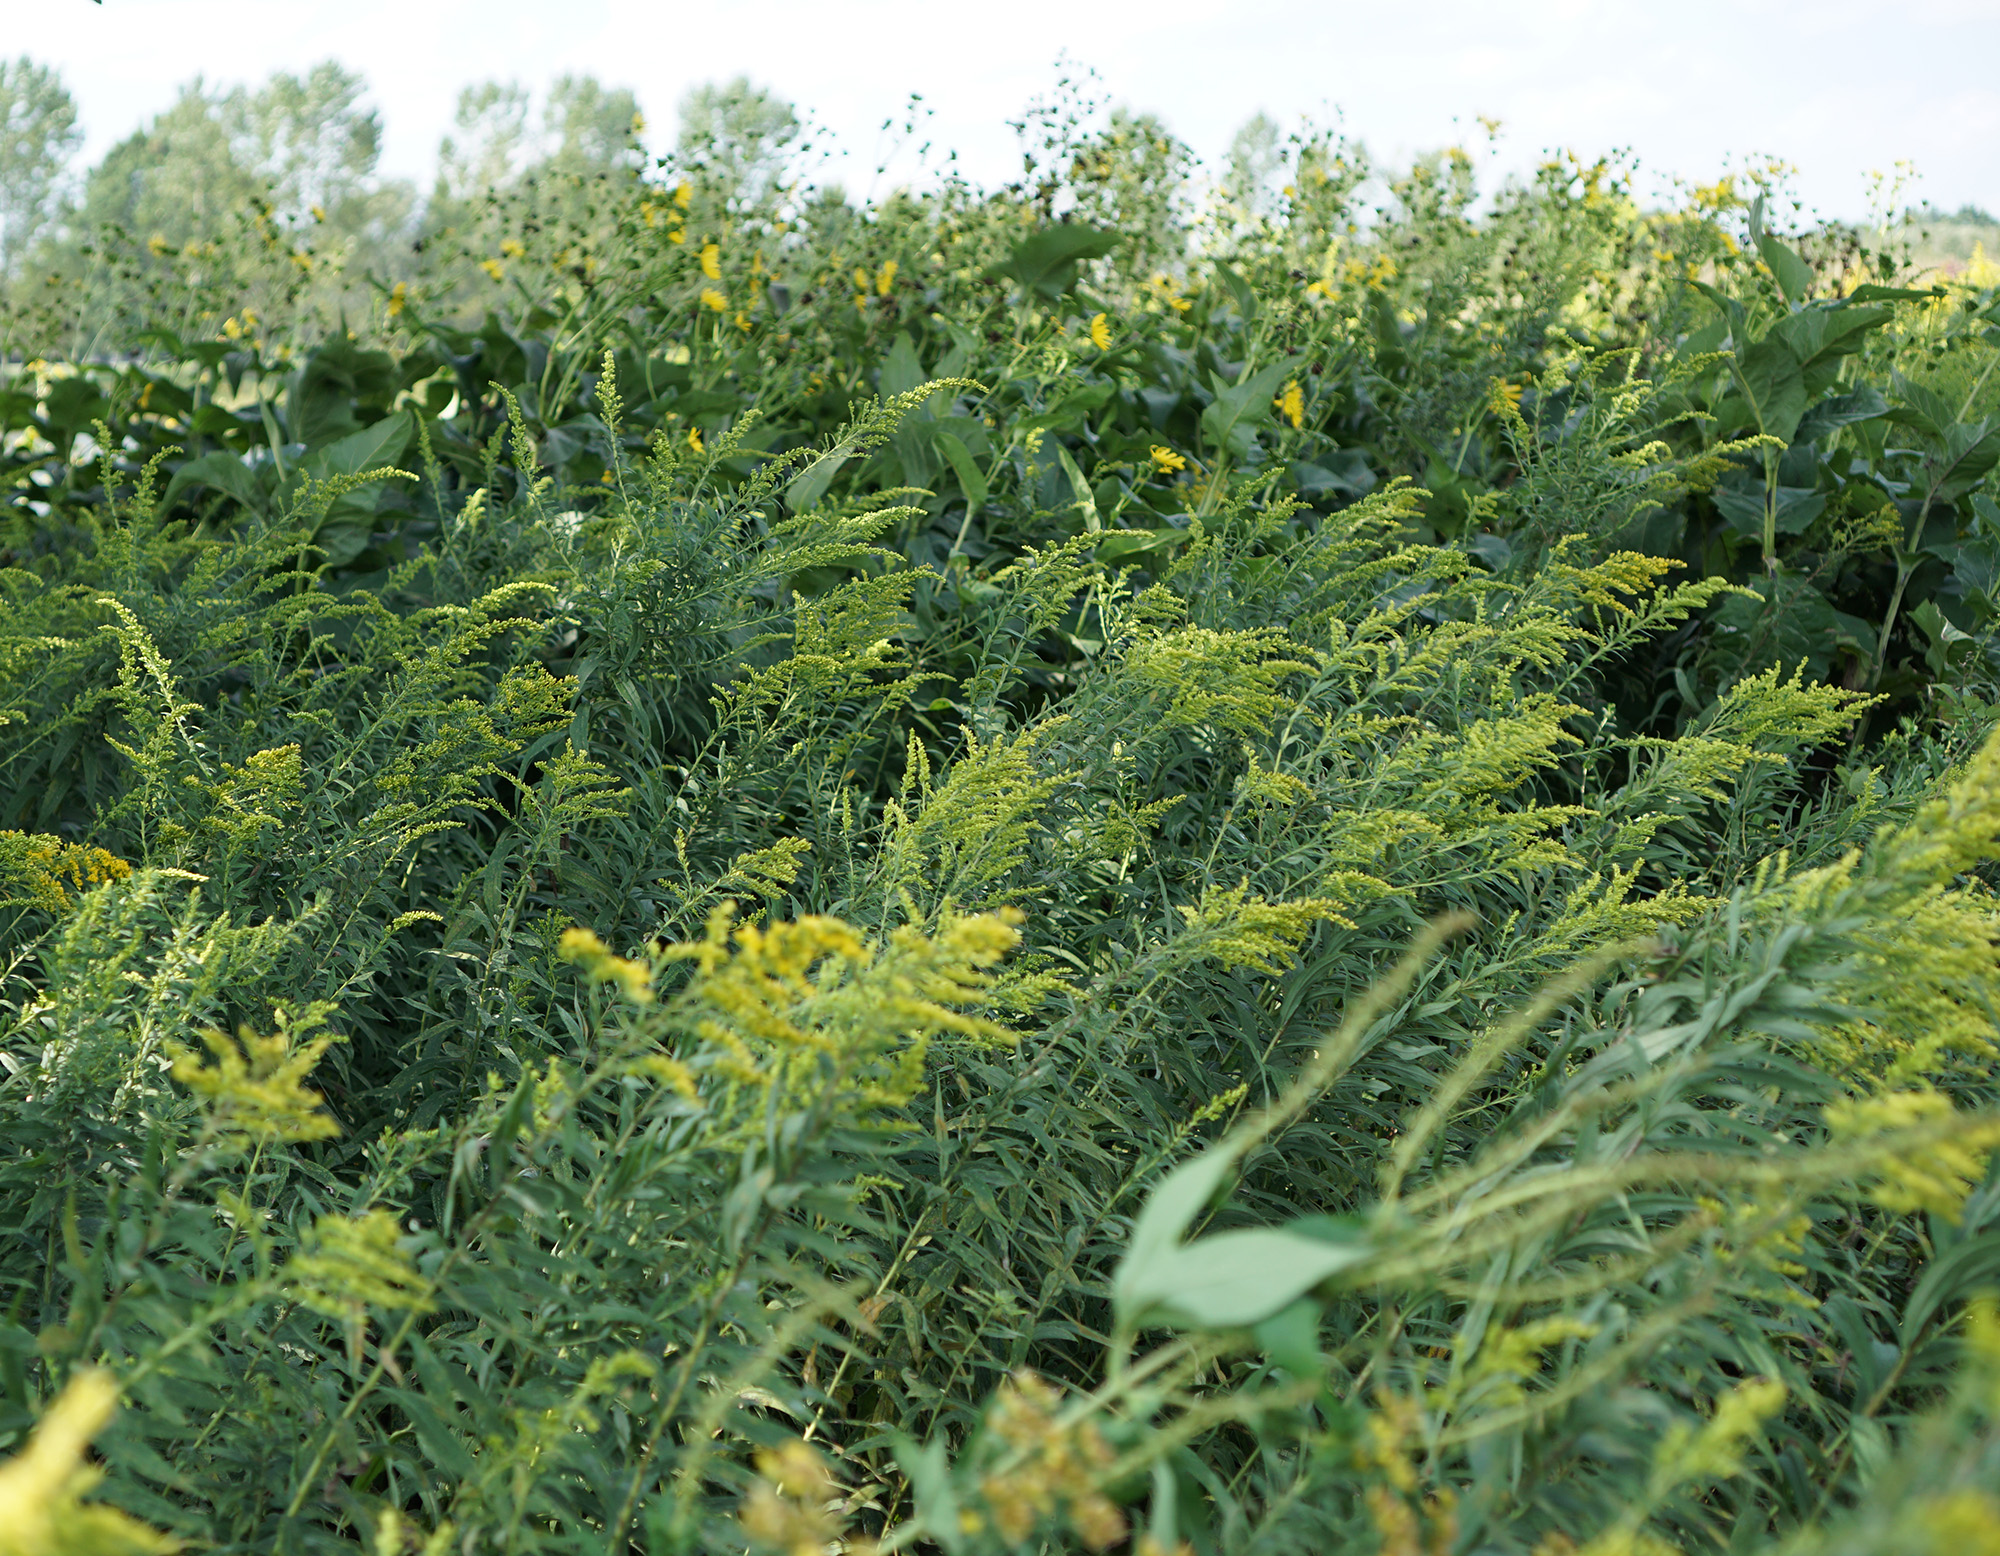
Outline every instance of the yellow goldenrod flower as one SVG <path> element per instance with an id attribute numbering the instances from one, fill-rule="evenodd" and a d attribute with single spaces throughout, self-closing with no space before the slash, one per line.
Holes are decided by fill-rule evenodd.
<path id="1" fill-rule="evenodd" d="M 1159 473 L 1170 473 L 1182 471 L 1187 468 L 1187 461 L 1185 457 L 1164 446 L 1154 444 L 1150 450 L 1150 456 L 1153 464 Z"/>
<path id="2" fill-rule="evenodd" d="M 700 253 L 700 267 L 704 276 L 711 280 L 721 280 L 720 259 L 720 248 L 717 243 L 711 242 L 703 246 Z"/>
<path id="3" fill-rule="evenodd" d="M 1287 384 L 1282 394 L 1273 403 L 1278 413 L 1296 429 L 1302 428 L 1305 403 L 1302 387 L 1294 380 Z"/>
<path id="4" fill-rule="evenodd" d="M 24 1556 L 53 1556 L 60 1552 L 118 1552 L 130 1556 L 172 1556 L 180 1544 L 109 1506 L 81 1500 L 103 1476 L 86 1454 L 89 1443 L 115 1413 L 119 1388 L 109 1372 L 95 1368 L 77 1372 L 39 1421 L 24 1447 L 0 1464 L 0 1512 L 6 1517 L 4 1550 Z"/>
<path id="5" fill-rule="evenodd" d="M 702 305 L 719 313 L 725 311 L 727 307 L 727 300 L 725 295 L 713 288 L 703 288 L 699 299 Z"/>
<path id="6" fill-rule="evenodd" d="M 502 240 L 500 247 L 500 252 L 503 257 L 511 259 L 518 259 L 526 253 L 524 245 L 515 238 L 510 237 Z"/>
<path id="7" fill-rule="evenodd" d="M 493 281 L 498 282 L 503 279 L 504 271 L 501 262 L 493 257 L 481 262 L 480 266 L 490 277 Z"/>
<path id="8" fill-rule="evenodd" d="M 392 289 L 388 302 L 387 312 L 391 318 L 400 315 L 406 305 L 407 293 L 407 283 L 399 282 Z"/>
<path id="9" fill-rule="evenodd" d="M 891 259 L 882 264 L 876 280 L 876 292 L 882 296 L 888 296 L 892 290 L 899 267 L 898 261 Z"/>
<path id="10" fill-rule="evenodd" d="M 1112 345 L 1112 334 L 1106 313 L 1100 312 L 1093 317 L 1089 326 L 1089 339 L 1101 351 L 1108 351 Z"/>

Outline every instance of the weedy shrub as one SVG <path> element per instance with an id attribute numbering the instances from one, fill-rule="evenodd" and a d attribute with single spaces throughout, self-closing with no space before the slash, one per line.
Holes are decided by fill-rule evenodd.
<path id="1" fill-rule="evenodd" d="M 189 457 L 97 417 L 95 483 L 70 456 L 15 509 L 0 628 L 5 1158 L 0 1158 L 0 1549 L 313 1551 L 1584 1552 L 1959 1549 L 1991 1524 L 2000 1217 L 1994 1066 L 2000 779 L 1976 626 L 1903 690 L 1755 636 L 1812 531 L 1779 519 L 1804 417 L 1904 426 L 1801 352 L 1951 319 L 1975 350 L 1980 298 L 1805 298 L 1782 253 L 1713 281 L 1730 339 L 1584 340 L 1611 281 L 1524 301 L 1497 282 L 1510 235 L 1597 257 L 1643 228 L 1586 170 L 1567 224 L 1471 220 L 1469 184 L 1441 163 L 1400 196 L 1438 246 L 1408 263 L 1471 329 L 1400 318 L 1388 245 L 1329 249 L 1308 297 L 1288 271 L 1311 234 L 1241 212 L 1234 260 L 1118 293 L 1117 258 L 1077 222 L 1006 239 L 986 313 L 941 307 L 865 367 L 893 256 L 854 265 L 858 333 L 824 348 L 850 375 L 837 427 L 738 380 L 705 410 L 647 372 L 717 367 L 734 322 L 703 320 L 682 362 L 616 348 L 487 391 L 462 420 L 337 344 Z M 1933 420 L 1936 437 L 1874 465 L 1927 472 L 1921 525 L 1983 513 L 1984 426 Z M 1355 385 L 1399 386 L 1394 433 L 1357 461 L 1308 365 L 1347 352 Z M 1686 566 L 1681 541 L 1763 471 L 1756 568 Z M 1299 210 L 1345 210 L 1335 148 L 1298 152 Z M 1874 669 L 1936 564 L 1903 545 Z M 1723 288 L 1730 277 L 1792 297 L 1774 323 Z M 667 190 L 651 224 L 686 233 L 698 202 Z M 1463 457 L 1420 488 L 1443 424 Z M 1802 407 L 1782 428 L 1758 394 L 1768 379 Z M 257 416 L 268 461 L 230 442 Z"/>

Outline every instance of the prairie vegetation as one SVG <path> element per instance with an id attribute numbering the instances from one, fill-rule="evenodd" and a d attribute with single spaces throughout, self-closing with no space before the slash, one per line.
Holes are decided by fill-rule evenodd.
<path id="1" fill-rule="evenodd" d="M 940 174 L 864 201 L 811 178 L 811 143 L 790 111 L 741 87 L 702 94 L 663 154 L 612 93 L 567 82 L 537 144 L 519 96 L 470 94 L 430 199 L 374 181 L 365 115 L 317 107 L 317 143 L 281 133 L 314 79 L 184 104 L 72 204 L 9 249 L 0 560 L 0 1551 L 1257 1553 L 1976 1553 L 2000 1527 L 2000 1109 L 1996 1109 L 2000 383 L 1994 274 L 1915 272 L 1907 236 L 1799 226 L 1754 178 L 1641 202 L 1616 166 L 1565 160 L 1483 195 L 1462 149 L 1393 170 L 1331 134 L 1249 132 L 1211 177 L 1158 125 L 1060 95 L 1024 117 L 1022 178 L 988 190 Z M 169 138 L 240 171 L 220 210 L 178 197 Z"/>

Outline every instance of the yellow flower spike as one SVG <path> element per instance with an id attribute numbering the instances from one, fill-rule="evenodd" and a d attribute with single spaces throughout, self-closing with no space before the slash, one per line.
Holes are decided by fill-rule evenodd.
<path id="1" fill-rule="evenodd" d="M 876 279 L 875 288 L 878 295 L 886 297 L 892 291 L 900 263 L 894 259 L 889 259 L 881 266 Z"/>
<path id="2" fill-rule="evenodd" d="M 200 1034 L 214 1062 L 204 1065 L 196 1053 L 170 1041 L 163 1046 L 173 1079 L 206 1100 L 209 1124 L 219 1139 L 238 1146 L 255 1141 L 305 1141 L 330 1138 L 341 1132 L 335 1120 L 323 1111 L 323 1098 L 303 1083 L 334 1039 L 329 1033 L 296 1047 L 283 1029 L 266 1037 L 244 1025 L 234 1041 L 212 1028 Z"/>
<path id="3" fill-rule="evenodd" d="M 726 311 L 728 305 L 726 296 L 713 288 L 703 288 L 699 296 L 700 305 L 718 313 Z"/>
<path id="4" fill-rule="evenodd" d="M 1155 469 L 1161 473 L 1175 473 L 1186 469 L 1188 462 L 1185 457 L 1164 446 L 1154 444 L 1150 450 L 1150 458 Z"/>
<path id="5" fill-rule="evenodd" d="M 1093 345 L 1100 351 L 1109 351 L 1113 343 L 1112 331 L 1106 313 L 1100 312 L 1091 319 L 1088 334 Z"/>
<path id="6" fill-rule="evenodd" d="M 650 1003 L 653 998 L 650 969 L 641 963 L 616 956 L 592 930 L 578 927 L 565 930 L 558 943 L 558 955 L 562 960 L 580 965 L 594 981 L 616 983 L 627 998 L 637 1004 Z M 690 428 L 691 438 L 698 435 Z"/>
<path id="7" fill-rule="evenodd" d="M 108 1372 L 92 1369 L 76 1373 L 36 1426 L 24 1450 L 0 1465 L 0 1550 L 11 1556 L 63 1556 L 80 1551 L 106 1556 L 169 1556 L 180 1544 L 110 1507 L 84 1504 L 81 1499 L 102 1476 L 84 1457 L 91 1439 L 109 1422 L 117 1406 L 117 1387 Z"/>
<path id="8" fill-rule="evenodd" d="M 700 252 L 700 267 L 704 276 L 711 280 L 721 280 L 719 244 L 711 242 L 704 245 Z"/>

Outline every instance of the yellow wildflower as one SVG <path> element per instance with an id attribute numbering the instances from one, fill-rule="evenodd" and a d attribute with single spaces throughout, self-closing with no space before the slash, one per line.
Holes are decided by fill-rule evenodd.
<path id="1" fill-rule="evenodd" d="M 735 322 L 738 329 L 747 333 L 752 329 L 752 322 L 746 311 L 738 310 L 735 316 Z"/>
<path id="2" fill-rule="evenodd" d="M 480 266 L 490 277 L 493 281 L 498 282 L 503 279 L 504 271 L 500 259 L 490 258 L 481 262 Z"/>
<path id="3" fill-rule="evenodd" d="M 330 1138 L 340 1133 L 336 1121 L 322 1110 L 323 1098 L 303 1083 L 334 1038 L 325 1033 L 295 1045 L 292 1032 L 282 1025 L 277 1032 L 262 1036 L 247 1026 L 240 1028 L 235 1042 L 212 1028 L 200 1034 L 214 1062 L 205 1065 L 196 1053 L 170 1041 L 164 1045 L 174 1079 L 208 1102 L 209 1124 L 221 1139 L 238 1144 L 269 1140 L 302 1141 Z"/>
<path id="4" fill-rule="evenodd" d="M 675 205 L 684 210 L 690 206 L 692 194 L 691 184 L 687 180 L 683 180 L 676 186 L 672 197 Z"/>
<path id="5" fill-rule="evenodd" d="M 687 236 L 683 230 L 675 229 L 667 234 L 669 242 L 676 244 L 684 244 Z"/>
<path id="6" fill-rule="evenodd" d="M 727 300 L 725 295 L 713 288 L 703 288 L 698 299 L 702 305 L 718 313 L 727 311 Z"/>
<path id="7" fill-rule="evenodd" d="M 1186 469 L 1187 461 L 1185 457 L 1164 446 L 1155 445 L 1150 448 L 1150 456 L 1155 469 L 1161 473 L 1172 473 Z"/>
<path id="8" fill-rule="evenodd" d="M 1305 402 L 1302 387 L 1294 380 L 1287 384 L 1283 392 L 1273 403 L 1278 413 L 1296 429 L 1302 428 Z"/>
<path id="9" fill-rule="evenodd" d="M 1101 311 L 1091 319 L 1088 332 L 1091 342 L 1101 351 L 1108 351 L 1112 345 L 1112 334 L 1107 315 Z"/>
<path id="10" fill-rule="evenodd" d="M 720 248 L 717 243 L 711 242 L 704 245 L 700 252 L 700 265 L 703 275 L 712 281 L 721 279 L 720 260 Z"/>
<path id="11" fill-rule="evenodd" d="M 574 927 L 563 932 L 558 945 L 558 953 L 562 960 L 582 965 L 588 976 L 597 981 L 616 983 L 629 1000 L 642 1004 L 652 1001 L 651 972 L 647 965 L 616 956 L 595 933 L 586 928 Z M 702 451 L 698 429 L 690 427 L 689 444 L 696 452 Z"/>
<path id="12" fill-rule="evenodd" d="M 388 302 L 387 311 L 390 317 L 396 317 L 405 309 L 407 297 L 407 283 L 399 282 L 392 289 Z"/>
<path id="13" fill-rule="evenodd" d="M 124 1556 L 163 1556 L 180 1549 L 179 1544 L 110 1507 L 81 1501 L 102 1476 L 86 1457 L 86 1446 L 115 1413 L 118 1389 L 109 1372 L 92 1368 L 73 1375 L 62 1393 L 43 1415 L 24 1449 L 0 1465 L 0 1518 L 4 1518 L 4 1550 L 24 1556 L 55 1556 L 64 1552 L 120 1553 Z"/>
<path id="14" fill-rule="evenodd" d="M 156 256 L 163 257 L 171 251 L 171 247 L 162 234 L 156 233 L 149 238 L 147 246 L 150 252 Z"/>
<path id="15" fill-rule="evenodd" d="M 687 443 L 692 452 L 701 453 L 705 450 L 699 427 L 691 425 L 687 434 Z"/>
<path id="16" fill-rule="evenodd" d="M 635 112 L 630 120 L 629 132 L 632 137 L 636 138 L 643 134 L 646 127 L 646 121 L 642 113 Z"/>
<path id="17" fill-rule="evenodd" d="M 309 210 L 316 223 L 324 222 L 326 218 L 326 211 L 322 205 L 314 204 Z"/>
<path id="18" fill-rule="evenodd" d="M 887 297 L 892 290 L 899 267 L 898 261 L 891 259 L 884 262 L 878 273 L 875 284 L 878 295 Z"/>
<path id="19" fill-rule="evenodd" d="M 501 240 L 500 251 L 502 256 L 511 259 L 517 259 L 525 255 L 525 247 L 519 240 L 511 237 Z"/>

